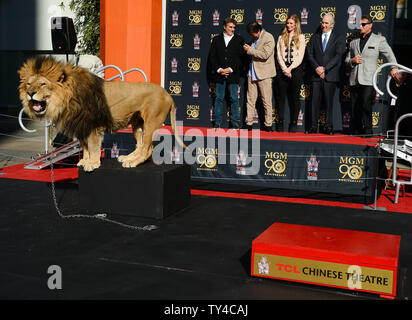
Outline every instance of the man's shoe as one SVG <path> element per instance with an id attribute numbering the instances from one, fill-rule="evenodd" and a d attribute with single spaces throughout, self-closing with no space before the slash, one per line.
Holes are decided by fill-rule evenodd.
<path id="1" fill-rule="evenodd" d="M 325 134 L 328 135 L 333 135 L 334 133 L 333 132 L 333 128 L 329 127 L 328 127 L 326 128 L 325 129 Z"/>
<path id="2" fill-rule="evenodd" d="M 246 125 L 246 129 L 249 131 L 253 130 L 253 125 Z"/>
<path id="3" fill-rule="evenodd" d="M 372 136 L 373 134 L 373 133 L 372 129 L 364 129 L 363 135 L 364 134 L 366 136 Z"/>
<path id="4" fill-rule="evenodd" d="M 308 134 L 312 134 L 317 133 L 317 128 L 311 127 L 313 128 L 310 128 L 307 132 Z"/>
<path id="5" fill-rule="evenodd" d="M 276 124 L 276 131 L 279 132 L 283 132 L 284 130 L 283 121 Z"/>
<path id="6" fill-rule="evenodd" d="M 292 133 L 297 132 L 297 123 L 298 122 L 294 121 L 292 122 L 291 122 L 289 126 L 289 130 L 288 131 Z"/>
<path id="7" fill-rule="evenodd" d="M 264 126 L 264 131 L 269 132 L 273 132 L 272 126 Z"/>

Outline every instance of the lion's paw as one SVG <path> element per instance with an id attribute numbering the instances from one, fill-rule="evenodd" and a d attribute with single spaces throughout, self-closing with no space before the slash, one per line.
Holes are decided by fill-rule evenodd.
<path id="1" fill-rule="evenodd" d="M 77 166 L 84 166 L 86 161 L 87 160 L 81 159 L 77 164 Z"/>
<path id="2" fill-rule="evenodd" d="M 138 159 L 127 160 L 122 163 L 122 166 L 125 168 L 131 168 L 135 167 L 144 162 L 144 159 L 142 158 L 136 158 Z"/>
<path id="3" fill-rule="evenodd" d="M 118 162 L 122 163 L 127 160 L 127 156 L 123 155 L 121 156 L 120 156 L 117 158 Z"/>
<path id="4" fill-rule="evenodd" d="M 86 172 L 91 172 L 100 167 L 100 161 L 85 161 L 85 163 L 83 165 L 83 170 Z"/>

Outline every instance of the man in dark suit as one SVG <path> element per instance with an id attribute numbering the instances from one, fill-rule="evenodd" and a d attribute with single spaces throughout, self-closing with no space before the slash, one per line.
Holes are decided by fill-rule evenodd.
<path id="1" fill-rule="evenodd" d="M 318 129 L 318 123 L 320 107 L 323 100 L 325 107 L 326 116 L 325 127 L 325 134 L 333 134 L 333 101 L 338 82 L 340 81 L 340 70 L 342 59 L 346 49 L 345 39 L 342 35 L 338 35 L 333 29 L 334 25 L 334 18 L 332 14 L 326 14 L 323 18 L 321 24 L 321 32 L 314 33 L 309 42 L 307 48 L 307 56 L 310 68 L 313 72 L 312 79 L 312 118 L 311 127 L 308 133 L 316 133 Z"/>
<path id="2" fill-rule="evenodd" d="M 216 82 L 216 97 L 214 109 L 215 115 L 215 128 L 221 128 L 222 124 L 223 104 L 227 85 L 230 96 L 231 110 L 231 123 L 233 129 L 240 129 L 240 108 L 238 94 L 239 82 L 245 59 L 245 54 L 243 48 L 245 41 L 240 35 L 235 34 L 235 30 L 237 22 L 231 18 L 226 18 L 223 23 L 224 32 L 214 37 L 211 44 L 210 51 L 210 58 L 212 79 Z"/>

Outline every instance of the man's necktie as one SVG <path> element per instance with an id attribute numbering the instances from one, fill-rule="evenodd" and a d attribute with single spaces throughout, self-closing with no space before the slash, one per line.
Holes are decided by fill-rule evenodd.
<path id="1" fill-rule="evenodd" d="M 324 52 L 325 51 L 328 39 L 328 34 L 325 34 L 324 37 L 322 44 L 322 48 Z"/>

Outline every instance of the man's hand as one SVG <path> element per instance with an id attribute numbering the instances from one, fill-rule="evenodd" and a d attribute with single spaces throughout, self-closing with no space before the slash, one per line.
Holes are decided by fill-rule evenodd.
<path id="1" fill-rule="evenodd" d="M 325 70 L 323 66 L 320 66 L 315 69 L 316 73 L 320 76 L 325 73 Z"/>
<path id="2" fill-rule="evenodd" d="M 398 86 L 402 84 L 405 80 L 406 76 L 406 74 L 402 72 L 399 72 L 399 69 L 395 67 L 390 70 L 390 75 L 395 81 Z"/>
<path id="3" fill-rule="evenodd" d="M 229 66 L 228 68 L 222 69 L 220 69 L 220 74 L 224 76 L 229 76 L 233 71 Z"/>
<path id="4" fill-rule="evenodd" d="M 362 56 L 358 54 L 359 55 L 357 55 L 353 58 L 352 58 L 351 62 L 352 60 L 352 64 L 362 64 Z"/>
<path id="5" fill-rule="evenodd" d="M 245 51 L 246 53 L 250 48 L 251 47 L 247 44 L 244 44 L 243 47 L 243 48 Z"/>
<path id="6" fill-rule="evenodd" d="M 316 68 L 315 71 L 321 79 L 324 79 L 325 77 L 325 68 L 322 66 L 320 66 Z"/>

